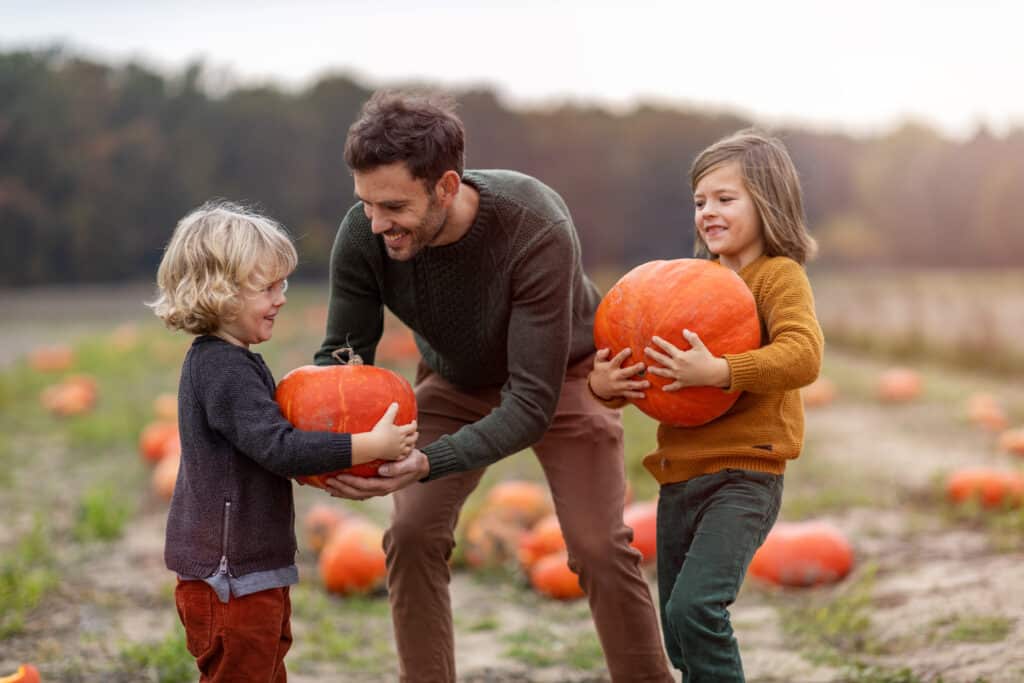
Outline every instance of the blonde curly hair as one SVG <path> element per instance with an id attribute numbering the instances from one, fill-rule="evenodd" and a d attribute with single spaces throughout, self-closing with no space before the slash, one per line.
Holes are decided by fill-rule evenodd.
<path id="1" fill-rule="evenodd" d="M 230 202 L 213 200 L 192 211 L 179 221 L 167 246 L 157 273 L 158 297 L 147 304 L 168 328 L 196 334 L 212 334 L 236 317 L 241 307 L 242 290 L 258 291 L 272 283 L 287 277 L 297 266 L 297 253 L 290 238 L 281 225 L 269 218 Z"/>

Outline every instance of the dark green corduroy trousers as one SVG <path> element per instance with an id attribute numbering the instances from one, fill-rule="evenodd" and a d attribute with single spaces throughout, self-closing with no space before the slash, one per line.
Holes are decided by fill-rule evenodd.
<path id="1" fill-rule="evenodd" d="M 736 469 L 727 470 L 660 487 L 657 518 L 657 567 L 661 620 L 668 655 L 673 665 L 682 671 L 684 683 L 730 683 L 745 681 L 737 643 L 731 626 L 728 608 L 735 600 L 751 559 L 777 518 L 782 496 L 783 476 Z"/>

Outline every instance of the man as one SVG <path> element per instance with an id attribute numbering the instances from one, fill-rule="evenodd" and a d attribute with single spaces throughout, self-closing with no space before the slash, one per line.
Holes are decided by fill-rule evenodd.
<path id="1" fill-rule="evenodd" d="M 593 358 L 592 323 L 600 294 L 582 271 L 579 241 L 566 205 L 554 191 L 533 178 L 510 171 L 464 171 L 464 131 L 449 102 L 399 93 L 376 93 L 349 130 L 344 157 L 353 174 L 357 201 L 342 221 L 332 253 L 330 300 L 326 336 L 315 362 L 329 364 L 332 350 L 349 345 L 370 364 L 382 332 L 384 305 L 413 330 L 422 356 L 416 384 L 421 448 L 402 461 L 385 465 L 376 479 L 340 476 L 332 481 L 333 495 L 354 499 L 394 493 L 393 518 L 384 540 L 388 567 L 388 588 L 403 681 L 455 681 L 454 646 L 447 561 L 454 546 L 454 530 L 460 509 L 489 464 L 532 445 L 549 482 L 574 569 L 586 591 L 610 672 L 615 681 L 670 681 L 652 600 L 639 568 L 639 554 L 628 546 L 632 533 L 622 522 L 625 483 L 620 415 L 593 400 L 586 382 Z"/>

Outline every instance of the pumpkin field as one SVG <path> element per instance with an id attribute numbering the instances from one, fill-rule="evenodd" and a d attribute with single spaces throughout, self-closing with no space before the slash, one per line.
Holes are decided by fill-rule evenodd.
<path id="1" fill-rule="evenodd" d="M 929 280 L 926 275 L 812 276 L 827 341 L 823 375 L 804 394 L 807 416 L 805 451 L 786 471 L 782 513 L 730 612 L 749 681 L 765 683 L 1010 683 L 1024 681 L 1024 411 L 1023 300 L 1010 301 L 1003 293 L 1024 291 L 1024 273 L 1008 275 Z M 166 331 L 141 303 L 151 295 L 147 287 L 87 288 L 0 292 L 0 677 L 32 663 L 44 682 L 177 682 L 197 679 L 173 603 L 174 575 L 163 566 L 163 532 L 176 455 L 173 400 L 181 358 L 190 338 Z M 560 553 L 561 539 L 536 461 L 525 451 L 491 466 L 460 520 L 451 577 L 460 682 L 593 682 L 609 680 L 587 606 Z M 292 681 L 390 681 L 398 676 L 378 543 L 391 509 L 388 498 L 359 503 L 334 499 L 315 487 L 295 485 L 300 581 L 292 590 L 294 644 L 286 660 Z M 291 289 L 271 341 L 258 347 L 277 379 L 310 361 L 323 333 L 326 286 L 300 283 Z M 658 488 L 640 463 L 655 441 L 655 422 L 630 406 L 624 410 L 630 523 L 654 595 L 651 506 Z M 388 319 L 376 362 L 412 379 L 417 355 L 408 332 Z"/>

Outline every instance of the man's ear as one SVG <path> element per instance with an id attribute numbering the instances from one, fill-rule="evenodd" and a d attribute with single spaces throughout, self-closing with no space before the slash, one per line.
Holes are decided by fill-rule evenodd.
<path id="1" fill-rule="evenodd" d="M 449 205 L 453 201 L 459 190 L 461 184 L 461 180 L 458 174 L 453 170 L 447 170 L 441 177 L 435 186 L 435 191 L 438 198 L 445 206 Z"/>

